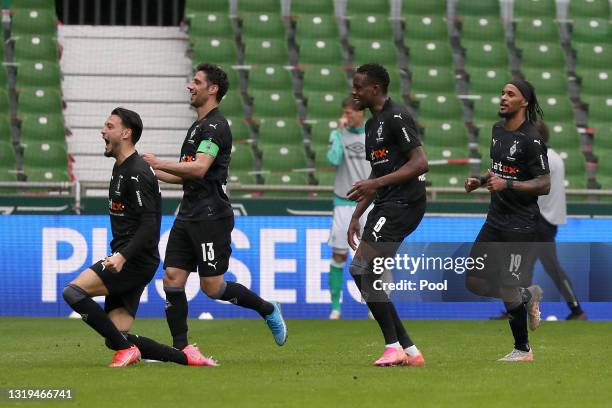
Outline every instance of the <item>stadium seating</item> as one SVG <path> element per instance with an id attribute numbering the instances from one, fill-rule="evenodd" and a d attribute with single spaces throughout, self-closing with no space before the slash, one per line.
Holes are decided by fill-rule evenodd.
<path id="1" fill-rule="evenodd" d="M 480 98 L 472 101 L 473 107 L 473 115 L 472 122 L 475 127 L 479 128 L 483 128 L 485 129 L 480 131 L 490 131 L 492 124 L 500 120 L 498 115 L 500 99 L 499 95 L 501 90 L 493 94 L 480 94 Z"/>
<path id="2" fill-rule="evenodd" d="M 569 122 L 574 121 L 574 110 L 571 102 L 566 93 L 560 96 L 548 96 L 540 95 L 538 99 L 542 109 L 545 113 L 547 122 L 553 121 L 564 122 Z"/>
<path id="3" fill-rule="evenodd" d="M 57 62 L 58 57 L 57 54 L 57 44 L 54 38 L 50 36 L 38 36 L 40 35 L 30 36 L 26 35 L 14 38 L 15 42 L 14 58 L 16 62 L 31 61 L 42 62 L 40 61 Z"/>
<path id="4" fill-rule="evenodd" d="M 338 66 L 342 65 L 342 48 L 340 43 L 334 40 L 312 39 L 303 39 L 298 43 L 300 65 L 311 64 L 317 65 Z"/>
<path id="5" fill-rule="evenodd" d="M 298 16 L 306 14 L 317 15 L 334 16 L 334 0 L 291 0 L 291 14 L 294 16 Z"/>
<path id="6" fill-rule="evenodd" d="M 357 66 L 374 61 L 385 66 L 398 66 L 398 58 L 397 49 L 392 40 L 380 40 L 352 39 L 350 44 L 351 44 L 353 52 L 353 66 Z"/>
<path id="7" fill-rule="evenodd" d="M 547 18 L 554 19 L 556 16 L 556 5 L 555 0 L 521 0 L 514 2 L 514 19 L 517 20 L 537 18 Z"/>
<path id="8" fill-rule="evenodd" d="M 425 94 L 432 93 L 436 94 L 448 92 L 454 90 L 455 86 L 455 75 L 453 70 L 445 67 L 441 68 L 415 66 L 411 68 L 411 92 L 414 94 Z"/>
<path id="9" fill-rule="evenodd" d="M 500 16 L 500 4 L 499 0 L 459 0 L 457 8 L 457 15 L 462 16 L 481 16 L 494 17 L 496 18 Z"/>
<path id="10" fill-rule="evenodd" d="M 252 12 L 255 13 L 272 13 L 281 14 L 281 4 L 280 0 L 238 0 L 238 13 Z"/>
<path id="11" fill-rule="evenodd" d="M 599 44 L 610 44 L 612 41 L 612 28 L 609 21 L 607 19 L 599 18 L 577 18 L 572 20 L 571 28 L 572 27 L 571 37 L 573 42 Z"/>
<path id="12" fill-rule="evenodd" d="M 581 143 L 581 139 L 574 122 L 571 117 L 563 121 L 547 120 L 546 122 L 549 132 L 550 138 L 548 145 L 556 149 L 570 150 L 579 152 L 579 147 Z M 582 170 L 584 173 L 584 166 L 582 166 Z"/>
<path id="13" fill-rule="evenodd" d="M 534 68 L 558 69 L 565 66 L 565 59 L 563 51 L 559 43 L 528 43 L 526 42 L 516 46 L 520 51 L 522 61 L 521 64 L 521 68 L 525 68 L 529 67 Z"/>
<path id="14" fill-rule="evenodd" d="M 339 32 L 337 23 L 335 17 L 332 15 L 321 15 L 316 14 L 312 15 L 298 15 L 295 19 L 296 28 L 295 35 L 298 42 L 304 39 L 316 39 L 339 40 Z"/>
<path id="15" fill-rule="evenodd" d="M 18 65 L 17 80 L 17 88 L 19 89 L 25 87 L 60 87 L 60 70 L 59 65 L 55 62 L 45 62 L 23 61 Z"/>
<path id="16" fill-rule="evenodd" d="M 510 73 L 507 69 L 471 67 L 467 70 L 468 78 L 469 93 L 474 95 L 487 94 L 497 94 L 501 92 L 502 85 L 507 81 L 512 79 Z"/>
<path id="17" fill-rule="evenodd" d="M 406 45 L 409 50 L 410 66 L 416 65 L 430 67 L 446 67 L 451 68 L 453 63 L 452 53 L 450 45 L 447 41 L 411 41 Z"/>
<path id="18" fill-rule="evenodd" d="M 404 38 L 405 42 L 430 40 L 435 41 L 448 41 L 448 30 L 446 21 L 443 17 L 437 16 L 427 16 L 411 15 L 404 18 L 405 22 Z"/>
<path id="19" fill-rule="evenodd" d="M 380 14 L 389 16 L 390 12 L 390 4 L 388 0 L 347 0 L 346 13 L 347 17 L 352 17 L 357 15 L 374 14 Z"/>
<path id="20" fill-rule="evenodd" d="M 303 68 L 303 89 L 305 92 L 312 91 L 319 91 L 319 92 L 332 90 L 335 92 L 341 92 L 346 91 L 348 94 L 349 83 L 347 79 L 346 72 L 336 66 L 308 66 Z"/>
<path id="21" fill-rule="evenodd" d="M 267 91 L 259 90 L 250 92 L 253 99 L 253 117 L 258 118 L 276 117 L 293 118 L 297 118 L 297 111 L 295 103 L 295 98 L 291 92 L 285 91 Z"/>
<path id="22" fill-rule="evenodd" d="M 551 18 L 537 18 L 531 19 L 525 18 L 515 23 L 515 41 L 517 45 L 525 42 L 546 43 L 558 42 L 560 37 L 558 24 Z"/>
<path id="23" fill-rule="evenodd" d="M 569 2 L 568 17 L 571 19 L 583 17 L 594 18 L 603 18 L 607 20 L 610 18 L 610 4 L 608 0 L 573 0 Z"/>
<path id="24" fill-rule="evenodd" d="M 213 37 L 197 37 L 192 38 L 193 48 L 193 55 L 192 57 L 194 61 L 212 61 L 217 64 L 226 66 L 229 65 L 236 64 L 238 56 L 238 53 L 233 38 Z"/>
<path id="25" fill-rule="evenodd" d="M 269 90 L 292 91 L 292 79 L 291 72 L 283 66 L 277 65 L 256 65 L 249 70 L 248 79 L 248 90 Z"/>
<path id="26" fill-rule="evenodd" d="M 65 133 L 63 119 L 62 115 L 29 115 L 23 118 L 21 122 L 21 143 L 26 144 L 32 141 L 49 141 L 64 142 L 65 138 Z"/>
<path id="27" fill-rule="evenodd" d="M 49 114 L 62 115 L 62 102 L 59 90 L 55 88 L 48 88 L 28 87 L 20 90 L 18 97 L 18 115 L 23 117 L 29 114 Z"/>
<path id="28" fill-rule="evenodd" d="M 420 100 L 419 107 L 419 120 L 430 120 L 435 119 L 444 120 L 463 121 L 463 103 L 454 95 L 446 94 L 448 95 L 432 95 Z"/>
<path id="29" fill-rule="evenodd" d="M 0 173 L 5 173 L 10 170 L 15 171 L 15 153 L 12 144 L 8 141 L 0 140 Z"/>
<path id="30" fill-rule="evenodd" d="M 310 119 L 316 118 L 317 119 L 337 119 L 340 115 L 342 102 L 347 95 L 346 93 L 322 92 L 303 92 L 306 99 L 307 111 L 308 111 L 307 116 Z"/>
<path id="31" fill-rule="evenodd" d="M 271 38 L 282 39 L 285 37 L 285 28 L 280 14 L 267 14 L 259 12 L 260 13 L 244 13 L 240 15 L 240 17 L 242 24 L 242 37 L 252 39 L 256 38 L 267 39 Z"/>
<path id="32" fill-rule="evenodd" d="M 267 144 L 258 143 L 258 149 L 261 150 L 262 158 L 262 169 L 274 172 L 283 172 L 307 169 L 309 167 L 305 151 L 302 146 L 291 145 L 286 143 L 265 143 Z"/>
<path id="33" fill-rule="evenodd" d="M 9 101 L 8 94 L 6 89 L 0 88 L 0 115 L 4 116 L 9 114 Z"/>
<path id="34" fill-rule="evenodd" d="M 573 42 L 572 46 L 576 53 L 577 62 L 576 63 L 576 69 L 579 71 L 585 69 L 591 69 L 595 68 L 602 69 L 609 69 L 612 65 L 612 44 L 601 44 L 581 43 Z"/>
<path id="35" fill-rule="evenodd" d="M 56 31 L 56 23 L 55 10 L 33 9 L 16 9 L 12 19 L 12 26 L 11 28 L 13 37 L 36 35 L 41 36 L 54 36 Z"/>
<path id="36" fill-rule="evenodd" d="M 446 14 L 446 0 L 430 0 L 426 1 L 418 0 L 402 0 L 402 8 L 401 15 L 404 16 L 408 15 L 429 16 L 442 16 Z"/>
<path id="37" fill-rule="evenodd" d="M 253 152 L 250 145 L 246 144 L 234 144 L 232 147 L 231 156 L 231 160 L 230 171 L 242 171 L 246 172 L 254 170 L 254 165 L 255 161 L 254 157 Z"/>
<path id="38" fill-rule="evenodd" d="M 186 0 L 185 5 L 185 15 L 189 18 L 191 18 L 198 13 L 211 13 L 209 12 L 218 13 L 229 14 L 230 10 L 229 9 L 230 2 L 227 0 L 208 0 L 204 1 L 198 0 Z"/>
<path id="39" fill-rule="evenodd" d="M 15 10 L 24 9 L 33 9 L 50 11 L 54 11 L 55 7 L 54 1 L 44 0 L 15 0 L 17 1 L 12 1 L 11 8 Z"/>
<path id="40" fill-rule="evenodd" d="M 487 67 L 502 70 L 509 70 L 509 60 L 507 47 L 503 42 L 489 41 L 461 41 L 461 45 L 465 52 L 466 63 L 465 61 L 466 69 Z"/>
<path id="41" fill-rule="evenodd" d="M 336 120 L 318 120 L 312 123 L 310 127 L 310 139 L 313 145 L 321 145 L 328 146 L 331 132 L 336 129 L 338 124 Z"/>
<path id="42" fill-rule="evenodd" d="M 459 23 L 461 40 L 476 41 L 492 41 L 503 42 L 505 39 L 505 31 L 503 26 L 499 17 L 492 17 L 492 18 L 480 16 L 475 17 L 471 16 L 463 16 L 459 18 Z"/>
<path id="43" fill-rule="evenodd" d="M 243 38 L 243 42 L 245 47 L 245 64 L 277 64 L 279 65 L 288 64 L 288 49 L 286 41 L 283 39 L 270 39 L 248 38 Z"/>
<path id="44" fill-rule="evenodd" d="M 189 33 L 192 38 L 196 37 L 203 38 L 225 38 L 232 39 L 234 35 L 232 24 L 228 14 L 210 12 L 194 14 L 189 21 Z"/>
<path id="45" fill-rule="evenodd" d="M 11 140 L 11 128 L 10 130 L 11 125 L 10 120 L 8 115 L 4 116 L 0 116 L 0 142 L 10 142 Z"/>
<path id="46" fill-rule="evenodd" d="M 522 73 L 525 78 L 532 83 L 537 91 L 538 95 L 555 95 L 564 96 L 568 95 L 568 89 L 567 76 L 564 69 L 553 69 L 543 70 L 531 68 L 526 68 L 521 70 Z"/>
<path id="47" fill-rule="evenodd" d="M 221 108 L 224 114 L 228 116 L 244 116 L 244 110 L 241 97 L 238 91 L 234 90 L 229 90 L 221 101 Z"/>
<path id="48" fill-rule="evenodd" d="M 232 133 L 232 137 L 233 143 L 250 142 L 252 141 L 252 138 L 248 123 L 246 121 L 243 116 L 234 117 L 226 116 L 229 125 Z"/>
<path id="49" fill-rule="evenodd" d="M 286 143 L 286 144 L 298 147 L 304 144 L 304 140 L 302 128 L 295 119 L 263 119 L 259 125 L 258 134 L 258 143 L 272 144 L 277 143 Z"/>
<path id="50" fill-rule="evenodd" d="M 424 126 L 425 130 L 423 136 L 424 143 L 428 146 L 444 147 L 450 149 L 448 154 L 445 154 L 438 158 L 452 159 L 468 157 L 467 149 L 468 145 L 468 133 L 463 121 L 439 120 L 428 120 L 424 119 L 418 123 Z M 431 155 L 428 152 L 428 157 Z"/>
<path id="51" fill-rule="evenodd" d="M 349 31 L 348 35 L 350 40 L 359 39 L 366 39 L 370 40 L 374 39 L 379 40 L 393 40 L 393 31 L 388 14 L 366 14 L 353 16 L 349 21 Z"/>

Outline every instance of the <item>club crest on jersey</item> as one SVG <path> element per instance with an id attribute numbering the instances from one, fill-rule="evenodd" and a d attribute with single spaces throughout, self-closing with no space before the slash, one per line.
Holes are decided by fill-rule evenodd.
<path id="1" fill-rule="evenodd" d="M 513 156 L 516 153 L 518 141 L 514 141 L 513 145 L 510 147 L 509 152 L 509 156 Z"/>
<path id="2" fill-rule="evenodd" d="M 492 146 L 496 146 L 495 145 L 497 141 L 494 137 L 492 140 Z"/>

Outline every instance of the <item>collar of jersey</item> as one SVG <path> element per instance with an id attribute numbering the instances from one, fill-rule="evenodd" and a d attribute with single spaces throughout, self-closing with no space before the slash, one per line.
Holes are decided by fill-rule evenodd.
<path id="1" fill-rule="evenodd" d="M 365 127 L 351 127 L 347 126 L 346 129 L 348 132 L 356 134 L 360 134 L 365 132 Z"/>

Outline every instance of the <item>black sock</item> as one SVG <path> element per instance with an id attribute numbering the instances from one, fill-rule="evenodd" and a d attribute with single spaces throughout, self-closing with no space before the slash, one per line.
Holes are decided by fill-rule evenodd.
<path id="1" fill-rule="evenodd" d="M 82 316 L 82 320 L 95 330 L 106 339 L 107 339 L 114 350 L 126 349 L 134 345 L 124 337 L 101 307 L 90 297 L 87 297 L 69 306 Z"/>
<path id="2" fill-rule="evenodd" d="M 227 301 L 234 304 L 257 311 L 262 317 L 264 317 L 274 312 L 274 305 L 271 303 L 266 301 L 249 289 L 239 283 L 233 282 L 226 282 L 226 286 L 224 291 L 219 298 L 220 300 Z"/>
<path id="3" fill-rule="evenodd" d="M 575 303 L 567 302 L 568 306 L 573 314 L 576 315 L 580 315 L 584 313 L 579 303 Z"/>
<path id="4" fill-rule="evenodd" d="M 527 312 L 525 306 L 521 304 L 522 305 L 510 310 L 507 306 L 507 310 L 511 317 L 509 323 L 515 342 L 515 349 L 523 351 L 530 351 L 528 340 L 527 319 Z"/>
<path id="5" fill-rule="evenodd" d="M 188 309 L 188 305 L 184 288 L 164 287 L 166 298 L 165 310 L 167 321 L 173 340 L 173 347 L 177 349 L 181 350 L 188 345 L 187 333 L 188 329 L 187 323 Z"/>
<path id="6" fill-rule="evenodd" d="M 393 303 L 389 303 L 389 307 L 392 314 L 393 321 L 394 321 L 395 328 L 397 335 L 398 339 L 403 349 L 413 346 L 414 344 L 407 332 L 395 308 Z"/>
<path id="7" fill-rule="evenodd" d="M 390 301 L 387 298 L 387 301 L 367 302 L 366 303 L 374 318 L 378 324 L 382 332 L 386 344 L 391 344 L 399 341 L 393 316 L 389 306 L 391 305 Z M 378 293 L 374 294 L 367 292 L 372 292 L 371 284 L 366 288 L 363 287 L 363 282 L 367 281 L 371 281 L 371 279 L 366 279 L 366 275 L 361 275 L 353 274 L 354 280 L 363 297 L 366 298 L 376 296 L 377 300 L 381 300 L 382 295 Z"/>
<path id="8" fill-rule="evenodd" d="M 180 350 L 157 342 L 149 338 L 128 333 L 125 333 L 129 341 L 135 344 L 139 349 L 143 358 L 167 362 L 172 362 L 184 365 L 187 365 L 187 356 Z"/>

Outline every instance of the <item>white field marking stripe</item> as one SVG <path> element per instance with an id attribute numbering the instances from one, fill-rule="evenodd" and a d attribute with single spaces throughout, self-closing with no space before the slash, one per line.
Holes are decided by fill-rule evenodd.
<path id="1" fill-rule="evenodd" d="M 325 215 L 325 216 L 329 215 L 333 215 L 333 211 L 313 210 L 295 210 L 288 208 L 287 207 L 287 212 L 293 215 Z"/>
<path id="2" fill-rule="evenodd" d="M 67 209 L 69 208 L 68 204 L 63 206 L 52 207 L 36 206 L 17 206 L 16 209 L 18 211 L 36 211 L 53 212 L 62 211 Z"/>

